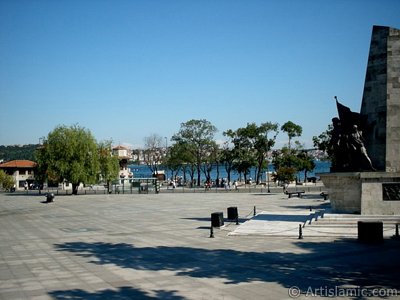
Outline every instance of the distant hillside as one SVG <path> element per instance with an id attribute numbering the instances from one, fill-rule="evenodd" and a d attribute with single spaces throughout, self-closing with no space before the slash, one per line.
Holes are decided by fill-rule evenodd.
<path id="1" fill-rule="evenodd" d="M 34 161 L 34 153 L 37 148 L 40 145 L 36 144 L 31 144 L 27 145 L 12 145 L 8 146 L 0 145 L 0 161 L 2 160 L 7 161 L 20 159 L 30 160 Z"/>

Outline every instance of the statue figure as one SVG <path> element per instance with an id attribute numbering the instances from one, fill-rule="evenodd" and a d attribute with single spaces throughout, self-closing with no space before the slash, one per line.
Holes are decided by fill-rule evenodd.
<path id="1" fill-rule="evenodd" d="M 355 163 L 359 170 L 375 170 L 372 165 L 372 163 L 367 153 L 367 151 L 364 144 L 364 140 L 362 136 L 362 132 L 358 130 L 358 126 L 357 125 L 353 125 L 352 131 L 350 135 L 349 136 L 349 146 L 351 151 L 352 157 Z"/>
<path id="2" fill-rule="evenodd" d="M 332 134 L 330 142 L 330 147 L 333 153 L 331 172 L 343 171 L 347 169 L 350 158 L 347 154 L 346 148 L 347 150 L 347 143 L 346 138 L 342 130 L 342 126 L 339 118 L 336 117 L 332 119 L 332 123 L 333 127 Z"/>
<path id="3" fill-rule="evenodd" d="M 339 118 L 333 118 L 332 121 L 333 127 L 331 141 L 331 146 L 333 151 L 332 172 L 339 172 L 370 171 L 375 170 L 369 157 L 366 148 L 364 144 L 364 140 L 362 136 L 362 131 L 358 129 L 366 124 L 366 122 L 360 114 L 353 112 L 347 107 L 341 104 L 335 96 Z"/>

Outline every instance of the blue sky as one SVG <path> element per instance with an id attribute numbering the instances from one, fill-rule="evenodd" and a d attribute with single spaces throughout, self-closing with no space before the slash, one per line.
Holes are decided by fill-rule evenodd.
<path id="1" fill-rule="evenodd" d="M 218 128 L 217 140 L 223 139 L 222 131 L 243 127 L 249 122 L 276 122 L 281 125 L 289 120 L 303 127 L 302 143 L 311 147 L 313 136 L 325 131 L 332 117 L 336 116 L 335 95 L 354 111 L 360 110 L 372 25 L 380 25 L 400 28 L 400 0 L 277 1 L 237 0 L 145 0 L 141 1 L 63 0 L 0 0 L 0 145 L 36 143 L 58 125 L 79 125 L 89 129 L 98 140 L 112 139 L 114 143 L 141 147 L 145 137 L 155 133 L 168 139 L 179 130 L 181 123 L 193 119 L 207 119 Z M 277 147 L 288 140 L 284 133 L 279 133 Z"/>

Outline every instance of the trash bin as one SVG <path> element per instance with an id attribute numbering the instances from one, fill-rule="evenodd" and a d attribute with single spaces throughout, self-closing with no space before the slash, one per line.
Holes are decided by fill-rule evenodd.
<path id="1" fill-rule="evenodd" d="M 383 242 L 383 222 L 381 221 L 358 221 L 358 241 L 362 242 L 373 243 L 378 243 Z"/>
<path id="2" fill-rule="evenodd" d="M 238 217 L 238 211 L 237 207 L 228 207 L 227 210 L 227 219 L 230 220 L 236 220 Z"/>
<path id="3" fill-rule="evenodd" d="M 214 227 L 220 227 L 224 225 L 224 223 L 223 212 L 215 212 L 211 214 L 211 226 Z"/>

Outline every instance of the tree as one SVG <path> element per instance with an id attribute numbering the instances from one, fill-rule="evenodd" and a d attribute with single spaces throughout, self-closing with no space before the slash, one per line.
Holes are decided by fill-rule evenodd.
<path id="1" fill-rule="evenodd" d="M 15 183 L 14 178 L 10 175 L 6 174 L 3 170 L 0 170 L 0 186 L 5 190 L 11 190 L 13 187 Z"/>
<path id="2" fill-rule="evenodd" d="M 229 142 L 225 142 L 222 149 L 221 150 L 220 159 L 224 166 L 227 173 L 227 179 L 229 183 L 231 180 L 231 173 L 233 169 L 234 162 L 236 158 L 235 152 L 235 148 L 234 147 L 230 147 Z M 226 136 L 226 132 L 222 133 Z"/>
<path id="3" fill-rule="evenodd" d="M 249 123 L 246 127 L 240 128 L 235 131 L 229 130 L 224 133 L 227 136 L 231 138 L 237 150 L 236 154 L 241 158 L 241 162 L 235 166 L 245 172 L 245 180 L 249 169 L 254 165 L 256 168 L 256 181 L 259 185 L 261 177 L 262 170 L 266 168 L 266 162 L 267 154 L 275 144 L 275 140 L 278 133 L 278 124 L 269 122 L 265 122 L 258 126 L 254 123 Z M 269 137 L 272 132 L 273 137 Z"/>
<path id="4" fill-rule="evenodd" d="M 212 141 L 209 146 L 209 150 L 208 151 L 204 156 L 202 160 L 202 164 L 201 164 L 203 172 L 206 178 L 206 182 L 211 182 L 211 172 L 213 168 L 214 165 L 218 163 L 219 157 L 219 148 L 215 141 Z M 217 167 L 218 169 L 218 164 Z"/>
<path id="5" fill-rule="evenodd" d="M 280 167 L 273 176 L 273 180 L 275 181 L 279 181 L 285 190 L 286 189 L 289 183 L 295 180 L 296 176 L 296 169 L 295 169 L 291 167 Z"/>
<path id="6" fill-rule="evenodd" d="M 307 151 L 300 151 L 297 156 L 298 160 L 298 165 L 297 167 L 298 171 L 304 171 L 304 182 L 306 182 L 307 178 L 307 173 L 313 171 L 315 167 L 315 163 L 312 157 L 310 157 L 307 153 Z"/>
<path id="7" fill-rule="evenodd" d="M 241 180 L 241 174 L 243 174 L 245 182 L 247 182 L 247 176 L 250 172 L 250 168 L 255 165 L 254 151 L 250 142 L 244 134 L 243 129 L 240 128 L 234 131 L 230 129 L 224 132 L 225 136 L 229 137 L 233 145 L 232 154 L 233 158 L 232 165 L 232 169 L 238 171 Z"/>
<path id="8" fill-rule="evenodd" d="M 201 176 L 201 166 L 203 162 L 205 157 L 211 152 L 214 145 L 214 135 L 217 131 L 217 128 L 208 121 L 204 119 L 198 120 L 193 119 L 182 124 L 179 132 L 172 137 L 172 140 L 178 143 L 183 143 L 187 144 L 187 148 L 196 159 L 197 179 L 197 185 L 200 186 Z"/>
<path id="9" fill-rule="evenodd" d="M 287 133 L 289 139 L 288 143 L 288 147 L 290 150 L 291 146 L 291 142 L 292 138 L 301 136 L 302 132 L 302 127 L 290 121 L 287 122 L 281 126 L 281 130 Z"/>
<path id="10" fill-rule="evenodd" d="M 99 162 L 100 172 L 99 174 L 102 180 L 106 183 L 108 193 L 110 190 L 110 183 L 114 180 L 118 178 L 119 170 L 119 162 L 118 158 L 112 155 L 112 141 L 103 141 L 98 143 L 98 148 Z"/>
<path id="11" fill-rule="evenodd" d="M 11 145 L 7 146 L 1 145 L 0 148 L 0 160 L 3 159 L 4 161 L 19 160 L 34 160 L 34 153 L 36 149 L 39 146 L 36 144 L 30 144 L 26 145 Z"/>
<path id="12" fill-rule="evenodd" d="M 72 183 L 73 194 L 77 194 L 79 184 L 95 183 L 99 173 L 99 156 L 96 141 L 90 131 L 77 125 L 69 126 L 59 125 L 44 139 L 42 147 L 38 149 L 36 157 L 37 157 L 38 168 L 44 175 L 47 179 L 56 179 L 59 181 L 66 181 Z"/>
<path id="13" fill-rule="evenodd" d="M 293 150 L 286 147 L 284 147 L 280 150 L 275 150 L 273 153 L 273 162 L 275 170 L 274 181 L 278 181 L 283 184 L 284 188 L 292 181 L 296 180 L 296 173 L 297 171 L 295 167 L 297 164 L 297 158 Z"/>
<path id="14" fill-rule="evenodd" d="M 163 137 L 157 134 L 152 134 L 149 136 L 144 138 L 145 146 L 144 153 L 143 151 L 144 156 L 144 160 L 146 164 L 149 168 L 153 174 L 158 172 L 158 167 L 161 163 L 163 159 L 164 154 L 163 147 Z"/>
<path id="15" fill-rule="evenodd" d="M 313 139 L 313 145 L 320 150 L 325 152 L 330 160 L 332 161 L 333 157 L 333 148 L 331 143 L 333 130 L 333 125 L 329 124 L 327 130 L 322 133 L 318 136 L 313 136 L 312 141 Z"/>
<path id="16" fill-rule="evenodd" d="M 171 172 L 172 179 L 174 178 L 183 167 L 186 162 L 186 158 L 188 153 L 186 150 L 185 144 L 179 143 L 175 143 L 169 147 L 168 152 L 163 162 L 163 163 Z M 185 178 L 185 172 L 184 174 L 184 180 Z"/>
<path id="17" fill-rule="evenodd" d="M 275 140 L 278 133 L 278 124 L 269 122 L 260 124 L 260 126 L 256 126 L 254 123 L 247 126 L 250 134 L 255 152 L 255 156 L 257 164 L 257 170 L 256 181 L 258 185 L 260 183 L 261 173 L 264 168 L 266 168 L 266 162 L 267 154 L 275 144 Z M 267 138 L 270 133 L 274 134 L 272 138 Z"/>

